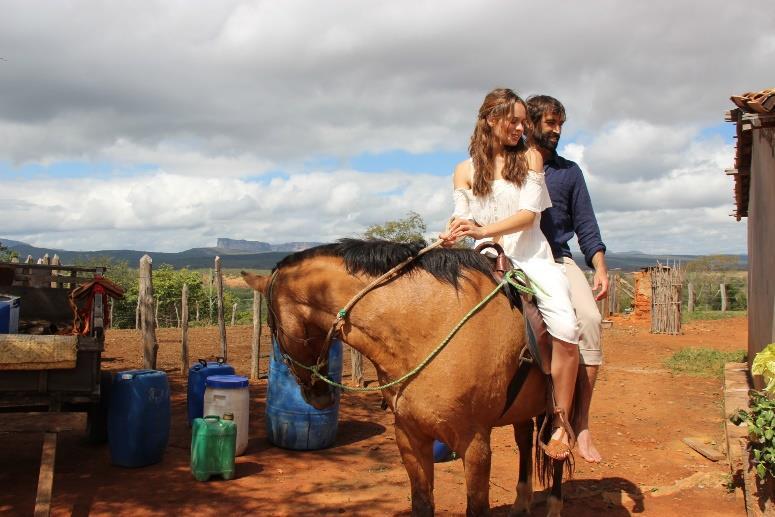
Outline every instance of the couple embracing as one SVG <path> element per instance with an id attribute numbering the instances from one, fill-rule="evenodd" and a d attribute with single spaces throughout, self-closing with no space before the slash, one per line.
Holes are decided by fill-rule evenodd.
<path id="1" fill-rule="evenodd" d="M 499 243 L 512 262 L 540 286 L 537 296 L 537 304 L 552 338 L 551 375 L 555 389 L 556 405 L 551 440 L 543 447 L 548 456 L 561 461 L 570 454 L 573 440 L 562 421 L 567 418 L 577 389 L 579 405 L 573 418 L 579 453 L 586 461 L 599 462 L 601 457 L 592 440 L 589 430 L 589 409 L 598 369 L 602 362 L 601 345 L 601 317 L 596 305 L 593 290 L 597 291 L 597 299 L 603 298 L 608 289 L 605 250 L 583 176 L 578 165 L 559 156 L 556 151 L 565 117 L 565 109 L 558 100 L 544 95 L 529 97 L 526 102 L 510 89 L 496 89 L 487 94 L 479 110 L 469 148 L 470 158 L 456 166 L 453 177 L 455 209 L 449 230 L 440 236 L 447 247 L 463 237 Z M 588 266 L 595 269 L 592 288 L 572 258 L 568 243 L 575 233 Z"/>

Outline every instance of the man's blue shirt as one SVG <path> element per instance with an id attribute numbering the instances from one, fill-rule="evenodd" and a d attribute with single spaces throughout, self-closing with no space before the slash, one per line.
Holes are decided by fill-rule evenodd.
<path id="1" fill-rule="evenodd" d="M 544 164 L 545 180 L 553 206 L 542 212 L 541 221 L 541 228 L 551 247 L 555 259 L 572 256 L 568 243 L 572 239 L 574 234 L 577 236 L 579 245 L 588 266 L 593 267 L 592 258 L 599 250 L 605 252 L 606 247 L 602 240 L 586 184 L 581 169 L 577 164 L 554 153 Z"/>

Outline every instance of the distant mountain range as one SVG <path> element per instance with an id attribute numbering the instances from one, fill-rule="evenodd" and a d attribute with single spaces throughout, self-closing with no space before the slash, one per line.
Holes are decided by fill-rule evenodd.
<path id="1" fill-rule="evenodd" d="M 193 248 L 185 251 L 174 253 L 128 250 L 69 251 L 60 249 L 37 247 L 18 241 L 0 238 L 2 245 L 17 252 L 22 260 L 30 254 L 36 259 L 46 254 L 50 256 L 57 254 L 65 265 L 105 257 L 118 261 L 126 261 L 134 268 L 145 253 L 151 256 L 155 265 L 168 264 L 176 268 L 186 267 L 195 269 L 213 267 L 214 256 L 221 256 L 222 268 L 271 269 L 280 260 L 289 254 L 322 244 L 318 242 L 295 242 L 276 244 L 262 242 L 219 238 L 216 247 Z M 625 272 L 636 271 L 643 267 L 655 265 L 658 261 L 663 264 L 677 262 L 685 263 L 698 257 L 698 255 L 651 255 L 636 251 L 621 252 L 610 252 L 605 253 L 609 269 L 620 269 Z M 747 269 L 747 255 L 739 255 L 739 269 Z M 573 257 L 583 269 L 588 269 L 581 254 L 577 253 Z"/>

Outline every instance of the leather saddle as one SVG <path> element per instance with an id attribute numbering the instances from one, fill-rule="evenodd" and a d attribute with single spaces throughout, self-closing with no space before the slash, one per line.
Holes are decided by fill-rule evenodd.
<path id="1" fill-rule="evenodd" d="M 536 304 L 535 297 L 517 290 L 508 283 L 503 286 L 503 291 L 513 306 L 520 311 L 525 319 L 527 339 L 525 345 L 532 357 L 532 361 L 541 369 L 544 374 L 549 375 L 551 371 L 552 342 L 543 318 Z M 492 269 L 491 273 L 496 282 L 500 283 L 507 272 L 514 268 L 513 264 L 504 251 L 501 245 L 493 242 L 483 242 L 476 246 L 475 251 L 480 252 L 489 249 L 495 252 L 496 256 L 493 258 L 491 253 L 483 254 L 490 259 Z M 524 348 L 520 354 L 520 358 L 524 357 Z M 531 287 L 528 279 L 526 287 Z"/>

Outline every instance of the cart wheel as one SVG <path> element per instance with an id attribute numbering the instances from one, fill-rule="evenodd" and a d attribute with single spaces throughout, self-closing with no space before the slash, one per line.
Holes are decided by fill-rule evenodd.
<path id="1" fill-rule="evenodd" d="M 100 372 L 100 400 L 89 407 L 87 415 L 87 430 L 89 441 L 96 444 L 106 443 L 108 440 L 108 434 L 107 430 L 108 424 L 108 411 L 113 377 L 110 372 Z"/>

